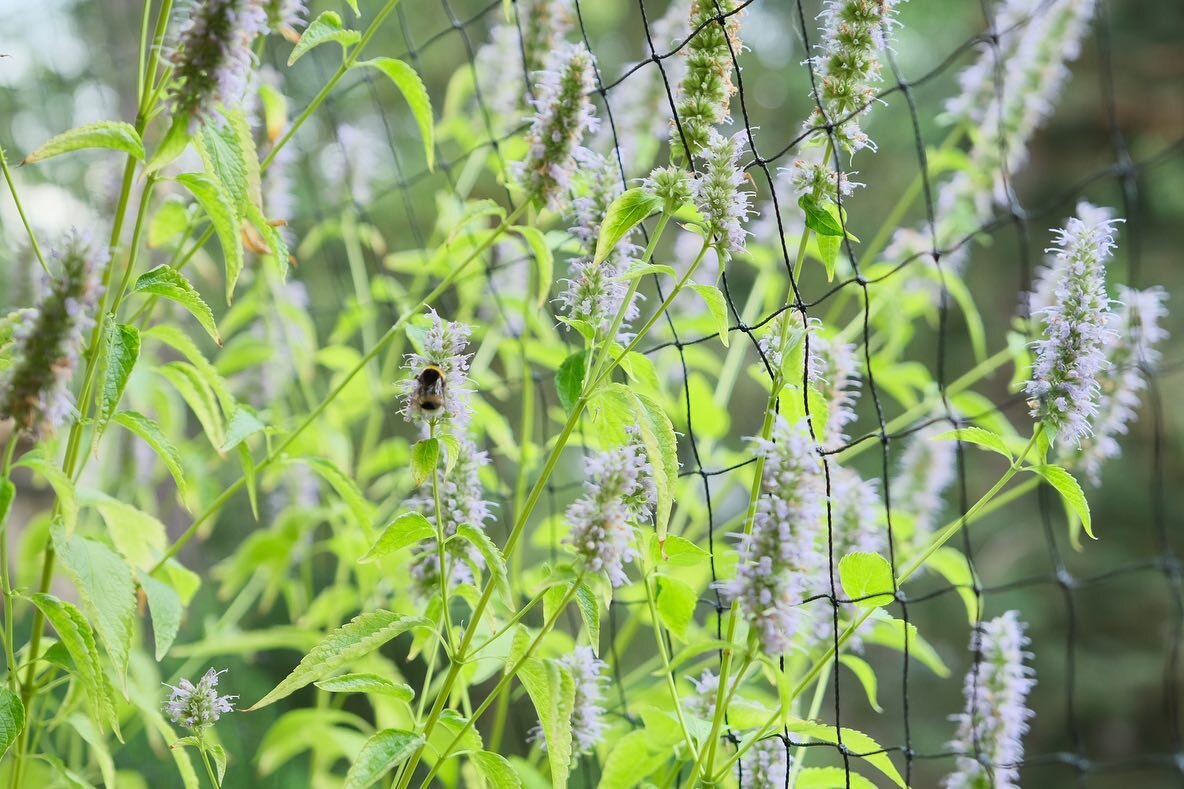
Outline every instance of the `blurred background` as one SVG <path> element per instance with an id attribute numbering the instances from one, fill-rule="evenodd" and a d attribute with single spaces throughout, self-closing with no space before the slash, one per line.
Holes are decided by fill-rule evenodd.
<path id="1" fill-rule="evenodd" d="M 1184 787 L 1184 743 L 1179 712 L 1184 611 L 1184 495 L 1184 412 L 1177 399 L 1184 373 L 1184 162 L 1184 6 L 1176 0 L 1102 1 L 1073 74 L 1014 182 L 1018 205 L 974 240 L 966 278 L 996 349 L 1054 227 L 1061 226 L 1079 198 L 1114 207 L 1124 218 L 1110 281 L 1169 290 L 1169 339 L 1121 458 L 1106 466 L 1102 487 L 1089 491 L 1097 540 L 1076 551 L 1068 542 L 1061 505 L 1047 495 L 1029 497 L 972 526 L 958 546 L 969 551 L 981 582 L 984 617 L 1017 608 L 1029 624 L 1038 683 L 1022 781 L 1028 787 Z M 294 139 L 292 227 L 297 241 L 352 206 L 382 233 L 396 281 L 433 232 L 441 190 L 505 199 L 484 158 L 500 151 L 513 159 L 512 132 L 481 121 L 459 79 L 502 18 L 502 0 L 412 0 L 402 3 L 372 44 L 372 53 L 406 58 L 422 73 L 439 118 L 470 125 L 442 133 L 436 171 L 428 174 L 414 122 L 389 84 L 350 77 Z M 132 116 L 140 3 L 129 0 L 0 0 L 0 140 L 15 161 L 57 132 L 88 121 Z M 972 62 L 992 4 L 971 0 L 916 0 L 901 7 L 893 61 L 882 87 L 908 84 L 916 125 L 903 91 L 889 92 L 865 125 L 881 150 L 859 154 L 857 180 L 867 184 L 846 205 L 854 233 L 871 235 L 919 171 L 917 143 L 935 147 L 945 134 L 937 119 L 962 67 Z M 960 710 L 968 630 L 962 603 L 938 578 L 926 577 L 912 587 L 906 613 L 953 670 L 944 680 L 915 663 L 905 668 L 898 653 L 869 653 L 879 672 L 881 714 L 872 713 L 848 674 L 841 683 L 843 723 L 875 735 L 916 787 L 934 787 L 951 767 L 949 716 Z M 746 123 L 770 169 L 787 165 L 811 103 L 802 22 L 815 42 L 818 1 L 754 0 L 742 15 L 742 88 L 732 107 L 737 130 Z M 121 162 L 85 153 L 17 171 L 18 187 L 37 228 L 48 237 L 70 225 L 107 226 Z M 651 26 L 667 10 L 666 0 L 581 1 L 574 36 L 584 35 L 599 61 L 602 108 L 656 73 L 645 38 L 642 11 Z M 728 413 L 693 413 L 718 439 L 719 453 L 691 453 L 694 431 L 676 417 L 687 471 L 713 473 L 744 453 L 743 437 L 756 433 L 765 393 L 754 380 L 740 384 Z M 354 294 L 341 245 L 324 244 L 302 257 L 295 278 L 307 284 L 310 314 L 323 338 Z M 10 198 L 0 197 L 0 309 L 27 304 L 32 266 Z M 973 365 L 966 328 L 954 310 L 945 325 L 920 328 L 909 355 L 950 380 Z M 244 700 L 257 698 L 290 670 L 292 652 L 263 651 L 247 660 L 219 656 Z M 283 80 L 294 112 L 305 105 L 337 65 L 328 46 L 303 59 Z M 221 734 L 245 760 L 280 709 L 229 718 Z M 973 501 L 1001 470 L 988 457 L 966 452 L 948 513 L 961 497 Z M 662 345 L 666 330 L 650 354 L 680 405 L 681 363 L 696 346 Z M 222 529 L 210 541 L 189 546 L 185 563 L 201 572 L 227 555 L 237 542 L 233 529 Z M 200 639 L 203 623 L 225 606 L 212 582 L 201 591 L 178 643 Z M 227 785 L 296 786 L 306 770 L 298 758 L 256 781 L 240 768 Z M 980 387 L 1018 426 L 1026 425 L 1025 407 L 1001 375 Z M 120 760 L 141 759 L 148 777 L 159 759 L 160 785 L 172 785 L 172 765 L 139 741 L 123 751 Z M 727 268 L 729 291 L 739 304 L 753 282 L 752 265 L 738 257 Z M 718 535 L 737 505 L 722 479 L 705 487 L 716 495 Z M 691 307 L 674 322 L 686 340 L 712 333 Z M 858 469 L 871 477 L 894 458 L 891 442 L 884 452 L 867 452 Z M 821 275 L 803 283 L 807 303 L 835 297 Z M 875 411 L 866 392 L 853 437 L 876 429 Z M 245 618 L 245 628 L 289 619 L 278 605 Z M 277 38 L 269 41 L 263 61 L 281 67 L 290 48 Z M 571 485 L 549 495 L 551 512 L 561 512 Z M 506 86 L 493 74 L 478 78 L 478 93 Z M 345 3 L 312 3 L 313 13 L 332 8 L 353 19 Z M 759 206 L 768 197 L 768 180 L 754 171 Z M 216 267 L 197 268 L 211 276 L 202 286 L 217 294 Z M 582 780 L 594 785 L 598 766 L 585 760 Z M 520 739 L 533 724 L 524 710 L 518 721 Z M 660 56 L 676 48 L 670 41 L 653 41 Z M 919 203 L 906 221 L 917 225 L 925 214 Z M 538 386 L 543 402 L 554 401 L 546 380 Z M 652 145 L 640 132 L 624 147 Z M 678 261 L 674 242 L 657 257 Z M 364 19 L 379 3 L 363 0 Z M 902 410 L 887 400 L 887 419 Z M 715 616 L 705 603 L 703 623 Z"/>

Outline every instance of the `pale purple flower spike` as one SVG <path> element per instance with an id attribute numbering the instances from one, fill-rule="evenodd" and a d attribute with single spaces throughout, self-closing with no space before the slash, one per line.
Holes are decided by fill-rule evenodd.
<path id="1" fill-rule="evenodd" d="M 1042 422 L 1052 438 L 1067 447 L 1077 447 L 1091 432 L 1090 422 L 1096 412 L 1099 398 L 1099 375 L 1110 367 L 1104 348 L 1114 335 L 1110 327 L 1110 303 L 1105 286 L 1105 267 L 1114 247 L 1114 220 L 1108 211 L 1083 202 L 1063 229 L 1054 231 L 1054 258 L 1049 269 L 1041 279 L 1039 289 L 1049 294 L 1047 304 L 1034 311 L 1033 318 L 1040 320 L 1044 328 L 1042 339 L 1034 343 L 1035 355 L 1031 378 L 1027 386 L 1032 416 Z"/>
<path id="2" fill-rule="evenodd" d="M 1036 683 L 1033 669 L 1024 662 L 1033 656 L 1024 649 L 1029 644 L 1024 625 L 1016 611 L 1010 611 L 998 617 L 980 624 L 972 635 L 970 647 L 975 656 L 975 664 L 966 676 L 964 690 L 966 705 L 964 712 L 953 717 L 959 724 L 956 737 L 950 746 L 959 753 L 955 771 L 944 780 L 945 789 L 978 789 L 989 786 L 993 789 L 1018 789 L 1019 765 L 1023 758 L 1023 737 L 1034 714 L 1027 706 L 1027 697 Z"/>

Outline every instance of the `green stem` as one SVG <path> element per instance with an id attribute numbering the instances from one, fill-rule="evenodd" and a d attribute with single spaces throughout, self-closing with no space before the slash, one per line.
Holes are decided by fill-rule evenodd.
<path id="1" fill-rule="evenodd" d="M 4 509 L 0 511 L 0 582 L 3 586 L 5 626 L 4 631 L 4 646 L 5 650 L 7 683 L 10 691 L 15 692 L 17 688 L 17 679 L 18 675 L 15 654 L 15 638 L 13 618 L 13 594 L 11 584 L 8 550 L 8 534 L 7 530 L 8 514 L 12 501 L 4 502 Z M 9 477 L 12 462 L 20 433 L 20 429 L 13 429 L 3 453 L 2 465 L 0 465 L 0 484 L 11 484 Z"/>
<path id="2" fill-rule="evenodd" d="M 343 76 L 349 71 L 387 16 L 393 11 L 399 0 L 388 0 L 368 26 L 357 44 L 349 50 L 342 63 L 330 78 L 326 84 L 293 122 L 289 126 L 285 132 L 268 153 L 261 166 L 265 168 L 272 162 L 278 152 L 326 99 Z"/>
<path id="3" fill-rule="evenodd" d="M 719 675 L 720 679 L 711 729 L 704 751 L 706 755 L 702 765 L 705 775 L 711 775 L 713 769 L 716 747 L 719 738 L 725 710 L 724 696 L 734 648 L 728 647 L 723 650 Z M 778 366 L 772 381 L 761 430 L 761 439 L 767 441 L 771 436 L 781 390 L 784 386 L 784 357 L 789 335 L 789 317 L 782 317 L 779 343 Z M 763 476 L 764 456 L 758 456 L 744 522 L 744 534 L 750 533 L 754 524 Z M 729 609 L 726 641 L 730 644 L 734 643 L 738 619 L 737 603 L 733 602 Z M 807 228 L 803 233 L 794 272 L 799 273 L 805 252 L 805 248 L 811 231 Z M 789 287 L 786 296 L 787 309 L 794 297 L 794 288 Z M 701 766 L 696 764 L 696 776 Z"/>
<path id="4" fill-rule="evenodd" d="M 446 560 L 445 540 L 447 539 L 444 528 L 444 515 L 439 492 L 439 462 L 433 464 L 432 479 L 432 489 L 435 512 L 435 518 L 437 551 L 439 591 L 441 596 L 442 616 L 445 629 L 445 636 L 444 641 L 451 655 L 455 645 L 449 606 L 448 582 L 448 572 Z M 430 427 L 431 437 L 435 438 L 436 423 L 433 419 Z M 439 442 L 436 446 L 443 446 Z"/>
<path id="5" fill-rule="evenodd" d="M 666 640 L 662 633 L 661 620 L 658 614 L 656 602 L 656 593 L 651 585 L 651 576 L 647 575 L 644 581 L 647 604 L 649 609 L 652 627 L 663 668 L 664 678 L 674 706 L 676 717 L 684 737 L 691 759 L 697 763 L 698 754 L 693 737 L 689 731 L 681 703 L 680 696 L 675 680 L 667 648 Z"/>
<path id="6" fill-rule="evenodd" d="M 445 762 L 464 736 L 496 698 L 509 684 L 525 664 L 533 655 L 534 651 L 555 625 L 574 596 L 583 579 L 582 572 L 571 585 L 564 597 L 550 618 L 545 621 L 541 629 L 509 671 L 504 674 L 491 692 L 473 712 L 448 745 L 441 753 L 435 765 L 430 771 L 421 786 L 428 787 L 439 766 Z M 405 771 L 399 785 L 401 789 L 405 789 L 411 778 L 414 767 L 412 763 L 411 768 Z M 422 753 L 422 747 L 416 753 Z M 417 759 L 413 756 L 413 762 Z"/>
<path id="7" fill-rule="evenodd" d="M 198 749 L 210 780 L 215 789 L 220 789 L 221 785 L 217 778 L 207 752 L 203 736 L 200 729 L 195 730 L 198 743 Z"/>
<path id="8" fill-rule="evenodd" d="M 821 711 L 821 707 L 825 697 L 830 675 L 830 663 L 824 666 L 816 685 L 815 691 L 806 720 L 811 721 L 816 720 Z M 792 766 L 788 779 L 787 786 L 796 786 L 796 781 L 804 765 L 804 761 L 809 751 L 804 743 L 796 748 L 791 762 Z"/>
<path id="9" fill-rule="evenodd" d="M 50 274 L 49 269 L 34 232 L 23 209 L 16 186 L 12 178 L 4 149 L 0 145 L 0 168 L 7 184 L 19 217 L 24 227 L 35 255 L 41 267 L 45 273 Z"/>

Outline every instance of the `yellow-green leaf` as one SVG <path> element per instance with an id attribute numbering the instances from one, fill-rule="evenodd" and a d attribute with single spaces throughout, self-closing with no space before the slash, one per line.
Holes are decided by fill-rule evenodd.
<path id="1" fill-rule="evenodd" d="M 55 136 L 24 158 L 24 164 L 32 164 L 65 153 L 83 149 L 101 148 L 122 151 L 141 161 L 145 159 L 145 150 L 140 136 L 131 124 L 120 121 L 99 121 L 74 128 Z"/>
<path id="2" fill-rule="evenodd" d="M 419 128 L 424 147 L 428 170 L 434 169 L 435 158 L 434 149 L 434 124 L 430 97 L 419 74 L 408 64 L 398 59 L 387 57 L 380 57 L 357 62 L 350 68 L 374 68 L 386 75 L 401 93 L 408 104 Z"/>

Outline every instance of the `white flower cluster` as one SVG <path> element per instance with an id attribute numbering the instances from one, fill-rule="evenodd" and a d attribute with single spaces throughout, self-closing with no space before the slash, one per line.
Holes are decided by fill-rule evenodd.
<path id="1" fill-rule="evenodd" d="M 789 650 L 802 624 L 804 613 L 801 606 L 809 592 L 810 578 L 820 562 L 817 545 L 826 499 L 821 463 L 806 419 L 791 424 L 779 416 L 770 441 L 758 440 L 756 451 L 764 460 L 760 496 L 751 532 L 739 536 L 739 562 L 734 579 L 720 585 L 729 600 L 738 602 L 749 623 L 758 633 L 762 649 L 770 656 L 780 656 Z"/>
<path id="2" fill-rule="evenodd" d="M 233 711 L 233 701 L 239 697 L 231 695 L 218 696 L 217 689 L 220 675 L 227 670 L 220 671 L 210 668 L 195 685 L 187 679 L 181 679 L 178 686 L 170 686 L 172 694 L 164 706 L 165 711 L 174 723 L 196 730 L 216 723 L 222 715 Z"/>
<path id="3" fill-rule="evenodd" d="M 1082 439 L 1079 452 L 1071 460 L 1074 466 L 1082 468 L 1092 485 L 1100 484 L 1102 466 L 1106 460 L 1118 457 L 1122 453 L 1117 438 L 1126 434 L 1130 423 L 1134 421 L 1140 400 L 1140 394 L 1147 384 L 1146 375 L 1159 362 L 1160 354 L 1156 346 L 1168 336 L 1160 324 L 1167 314 L 1165 304 L 1167 292 L 1159 287 L 1137 290 L 1119 285 L 1114 316 L 1111 321 L 1117 339 L 1108 346 L 1108 359 L 1111 373 L 1100 380 L 1097 413 L 1093 421 L 1093 434 Z"/>
<path id="4" fill-rule="evenodd" d="M 622 586 L 628 581 L 624 568 L 636 555 L 634 547 L 634 526 L 648 518 L 656 499 L 656 487 L 649 470 L 649 461 L 638 429 L 630 427 L 625 444 L 590 456 L 585 462 L 584 494 L 569 506 L 565 514 L 571 530 L 565 541 L 573 547 L 581 563 L 591 572 L 604 572 L 614 587 Z"/>
<path id="5" fill-rule="evenodd" d="M 525 160 L 516 164 L 516 174 L 527 193 L 552 208 L 560 208 L 569 191 L 572 175 L 576 168 L 576 152 L 585 136 L 597 128 L 598 121 L 589 96 L 595 89 L 593 56 L 583 44 L 564 44 L 552 53 L 544 70 L 539 73 L 533 101 L 535 112 L 527 134 L 528 152 Z"/>
<path id="6" fill-rule="evenodd" d="M 706 145 L 701 151 L 702 169 L 691 183 L 693 199 L 705 222 L 707 236 L 723 260 L 735 253 L 743 252 L 747 234 L 744 225 L 750 212 L 751 192 L 743 188 L 747 178 L 739 166 L 739 157 L 743 140 L 743 131 L 727 138 L 712 129 L 708 132 Z"/>
<path id="7" fill-rule="evenodd" d="M 978 789 L 988 786 L 998 789 L 1018 789 L 1018 767 L 1023 757 L 1023 736 L 1034 713 L 1027 707 L 1027 696 L 1035 685 L 1034 670 L 1024 662 L 1032 655 L 1024 649 L 1030 641 L 1024 633 L 1025 627 L 1016 611 L 1010 611 L 994 619 L 981 623 L 972 635 L 970 648 L 976 660 L 965 679 L 964 692 L 966 704 L 964 712 L 953 718 L 959 723 L 956 737 L 950 746 L 959 753 L 956 771 L 945 779 L 945 789 Z"/>
<path id="8" fill-rule="evenodd" d="M 1027 391 L 1030 397 L 1032 416 L 1042 422 L 1052 437 L 1069 447 L 1077 447 L 1091 432 L 1090 421 L 1096 412 L 1100 393 L 1098 376 L 1111 365 L 1106 357 L 1106 344 L 1114 335 L 1110 327 L 1110 303 L 1105 286 L 1105 267 L 1114 247 L 1114 221 L 1108 211 L 1082 202 L 1064 229 L 1054 231 L 1055 259 L 1041 278 L 1037 290 L 1046 294 L 1047 304 L 1032 312 L 1043 324 L 1043 338 L 1035 343 L 1035 359 Z"/>

